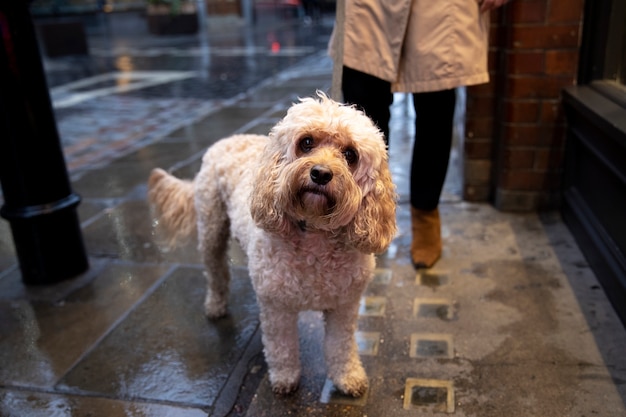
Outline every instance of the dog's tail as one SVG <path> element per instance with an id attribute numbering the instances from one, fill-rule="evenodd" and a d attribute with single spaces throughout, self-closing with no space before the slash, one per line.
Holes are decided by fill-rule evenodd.
<path id="1" fill-rule="evenodd" d="M 163 237 L 167 246 L 174 247 L 196 234 L 196 212 L 194 204 L 194 187 L 193 182 L 176 178 L 160 168 L 152 169 L 148 184 L 148 199 L 151 206 L 156 231 Z"/>

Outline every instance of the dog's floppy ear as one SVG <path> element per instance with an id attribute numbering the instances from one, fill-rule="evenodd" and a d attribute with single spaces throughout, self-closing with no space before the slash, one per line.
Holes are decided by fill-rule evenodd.
<path id="1" fill-rule="evenodd" d="M 388 167 L 387 159 L 383 160 L 372 190 L 364 197 L 358 212 L 353 220 L 347 227 L 348 238 L 354 247 L 365 253 L 381 253 L 385 251 L 393 239 L 396 233 L 396 191 Z"/>
<path id="2" fill-rule="evenodd" d="M 251 215 L 256 225 L 260 228 L 266 231 L 281 234 L 287 234 L 291 228 L 291 224 L 285 216 L 284 210 L 282 208 L 284 203 L 280 200 L 282 195 L 277 190 L 279 179 L 280 171 L 279 167 L 281 163 L 282 155 L 280 152 L 265 152 L 261 160 L 253 186 L 251 194 L 250 207 Z"/>

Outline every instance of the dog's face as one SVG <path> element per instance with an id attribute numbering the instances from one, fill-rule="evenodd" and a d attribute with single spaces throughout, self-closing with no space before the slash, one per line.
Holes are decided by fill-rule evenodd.
<path id="1" fill-rule="evenodd" d="M 291 233 L 295 227 L 307 231 L 322 231 L 337 235 L 346 232 L 353 245 L 365 252 L 379 252 L 385 249 L 395 233 L 395 188 L 388 170 L 387 154 L 381 133 L 367 116 L 352 107 L 338 104 L 320 93 L 318 99 L 308 98 L 292 106 L 284 119 L 275 126 L 270 133 L 270 141 L 262 158 L 253 192 L 251 208 L 252 216 L 259 227 L 274 233 Z"/>

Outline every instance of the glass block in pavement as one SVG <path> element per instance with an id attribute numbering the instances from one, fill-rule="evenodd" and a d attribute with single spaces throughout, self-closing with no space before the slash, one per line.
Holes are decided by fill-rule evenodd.
<path id="1" fill-rule="evenodd" d="M 404 395 L 404 410 L 414 410 L 453 413 L 455 408 L 454 399 L 454 390 L 452 381 L 426 379 L 408 378 L 406 381 Z"/>

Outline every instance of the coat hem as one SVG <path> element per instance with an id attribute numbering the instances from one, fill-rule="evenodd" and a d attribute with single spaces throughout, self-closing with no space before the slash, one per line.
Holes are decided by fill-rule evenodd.
<path id="1" fill-rule="evenodd" d="M 392 92 L 417 93 L 439 91 L 451 89 L 458 87 L 482 84 L 489 82 L 489 77 L 488 73 L 479 73 L 481 74 L 458 76 L 460 77 L 429 80 L 421 81 L 417 81 L 410 83 L 392 83 Z"/>

